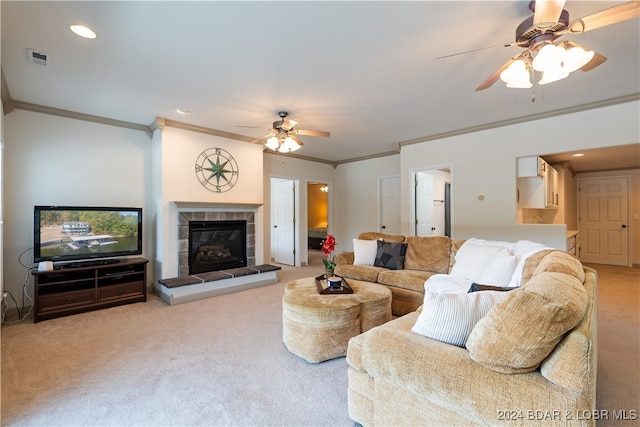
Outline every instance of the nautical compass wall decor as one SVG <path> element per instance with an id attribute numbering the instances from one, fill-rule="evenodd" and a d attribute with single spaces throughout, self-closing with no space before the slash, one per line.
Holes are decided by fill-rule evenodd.
<path id="1" fill-rule="evenodd" d="M 196 176 L 201 184 L 210 191 L 217 192 L 224 192 L 230 190 L 236 183 L 239 175 L 239 171 L 237 163 L 231 154 L 225 150 L 220 148 L 209 148 L 201 153 L 196 160 L 195 167 Z"/>

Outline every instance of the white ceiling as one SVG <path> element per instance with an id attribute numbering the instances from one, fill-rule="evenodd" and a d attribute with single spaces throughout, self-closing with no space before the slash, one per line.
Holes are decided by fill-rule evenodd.
<path id="1" fill-rule="evenodd" d="M 289 111 L 302 129 L 330 130 L 331 138 L 301 137 L 306 145 L 296 154 L 334 162 L 391 152 L 400 144 L 490 124 L 622 100 L 637 99 L 640 92 L 640 20 L 636 18 L 578 35 L 564 36 L 609 58 L 604 64 L 587 73 L 577 71 L 564 80 L 544 86 L 534 85 L 536 101 L 531 103 L 531 90 L 506 89 L 500 81 L 487 90 L 476 92 L 475 88 L 521 48 L 500 46 L 513 40 L 516 26 L 531 14 L 527 1 L 414 1 L 234 2 L 210 1 L 186 2 L 151 1 L 133 2 L 91 1 L 55 2 L 1 1 L 2 69 L 11 100 L 146 125 L 160 117 L 252 138 L 264 136 L 280 110 Z M 566 1 L 571 20 L 614 6 L 622 1 Z M 95 41 L 78 38 L 67 28 L 74 23 L 88 24 L 100 35 Z M 49 55 L 50 67 L 27 62 L 27 48 Z M 438 59 L 442 56 L 492 46 L 484 50 Z M 190 109 L 190 114 L 183 117 L 174 111 L 177 107 Z"/>

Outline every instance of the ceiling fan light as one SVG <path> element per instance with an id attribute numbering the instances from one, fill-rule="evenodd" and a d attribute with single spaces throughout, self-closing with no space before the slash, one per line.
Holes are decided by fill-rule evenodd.
<path id="1" fill-rule="evenodd" d="M 533 60 L 532 63 L 533 68 L 537 71 L 545 72 L 561 65 L 566 53 L 565 49 L 552 43 L 548 43 L 541 48 Z"/>
<path id="2" fill-rule="evenodd" d="M 539 82 L 540 85 L 543 85 L 557 81 L 568 77 L 569 73 L 560 66 L 553 69 L 544 72 L 542 78 Z"/>
<path id="3" fill-rule="evenodd" d="M 508 88 L 530 88 L 533 86 L 530 80 L 525 80 L 527 81 L 522 81 L 510 82 L 506 84 L 507 89 Z"/>
<path id="4" fill-rule="evenodd" d="M 283 145 L 287 150 L 288 151 L 292 151 L 290 152 L 297 150 L 302 147 L 292 138 L 290 137 L 287 137 L 284 142 Z"/>
<path id="5" fill-rule="evenodd" d="M 505 82 L 508 88 L 528 88 L 532 86 L 530 80 L 530 76 L 527 67 L 526 63 L 522 60 L 515 60 L 508 68 L 501 72 L 500 76 L 501 80 Z"/>
<path id="6" fill-rule="evenodd" d="M 569 73 L 579 69 L 588 63 L 594 57 L 595 53 L 594 51 L 586 51 L 580 47 L 576 46 L 568 50 L 564 58 L 563 63 L 563 67 L 565 71 Z"/>
<path id="7" fill-rule="evenodd" d="M 279 147 L 280 145 L 277 137 L 273 136 L 269 138 L 268 138 L 265 144 L 266 147 L 274 151 L 276 151 Z"/>

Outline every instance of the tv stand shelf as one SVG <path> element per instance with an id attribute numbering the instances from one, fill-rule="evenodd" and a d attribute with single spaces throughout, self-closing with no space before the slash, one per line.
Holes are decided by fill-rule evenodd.
<path id="1" fill-rule="evenodd" d="M 130 303 L 147 301 L 146 266 L 148 260 L 141 258 L 122 259 L 116 263 L 103 263 L 95 264 L 91 263 L 74 267 L 63 267 L 47 271 L 32 271 L 34 278 L 34 322 L 38 322 L 43 320 Z"/>

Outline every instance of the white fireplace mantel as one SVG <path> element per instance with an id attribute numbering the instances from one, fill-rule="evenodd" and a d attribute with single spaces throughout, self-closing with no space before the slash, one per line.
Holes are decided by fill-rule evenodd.
<path id="1" fill-rule="evenodd" d="M 180 210 L 185 209 L 222 209 L 245 210 L 255 210 L 261 207 L 263 204 L 255 203 L 226 203 L 206 202 L 184 201 L 173 201 L 170 203 Z"/>

